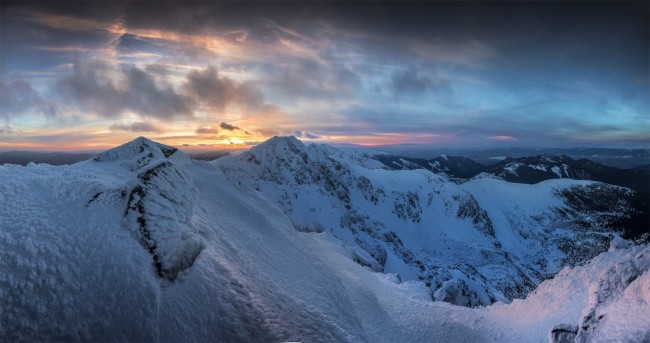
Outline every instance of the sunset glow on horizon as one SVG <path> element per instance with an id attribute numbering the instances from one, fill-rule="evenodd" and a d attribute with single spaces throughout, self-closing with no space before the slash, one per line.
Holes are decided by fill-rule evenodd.
<path id="1" fill-rule="evenodd" d="M 95 151 L 109 148 L 141 136 L 181 148 L 198 150 L 246 148 L 274 136 L 293 135 L 304 141 L 375 146 L 401 144 L 445 146 L 599 146 L 648 147 L 650 140 L 648 41 L 648 2 L 510 3 L 433 2 L 399 3 L 265 3 L 203 2 L 181 3 L 137 2 L 1 2 L 0 71 L 0 150 Z"/>

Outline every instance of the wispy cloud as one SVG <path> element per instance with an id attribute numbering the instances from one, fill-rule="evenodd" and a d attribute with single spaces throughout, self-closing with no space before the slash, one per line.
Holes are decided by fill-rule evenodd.
<path id="1" fill-rule="evenodd" d="M 648 19 L 632 13 L 647 13 L 648 3 L 602 4 L 585 12 L 588 4 L 570 3 L 559 14 L 554 3 L 530 5 L 432 2 L 396 3 L 261 3 L 229 4 L 214 2 L 157 4 L 155 17 L 149 2 L 42 3 L 26 2 L 7 6 L 3 21 L 2 81 L 0 92 L 0 124 L 18 131 L 43 130 L 50 124 L 73 131 L 87 124 L 121 138 L 147 131 L 180 144 L 245 144 L 276 134 L 290 134 L 321 141 L 381 143 L 418 141 L 445 144 L 457 142 L 504 144 L 566 144 L 582 140 L 647 139 L 650 80 L 648 70 Z"/>
<path id="2" fill-rule="evenodd" d="M 161 133 L 166 131 L 161 127 L 153 123 L 149 122 L 136 122 L 128 124 L 120 123 L 115 123 L 108 128 L 112 131 L 124 131 L 152 133 Z"/>
<path id="3" fill-rule="evenodd" d="M 196 133 L 199 134 L 218 134 L 220 131 L 220 129 L 216 127 L 208 126 L 200 126 L 200 127 L 196 129 Z"/>
<path id="4" fill-rule="evenodd" d="M 56 116 L 57 112 L 56 105 L 49 101 L 44 99 L 32 86 L 29 82 L 21 79 L 6 81 L 0 78 L 0 120 L 9 121 L 29 113 L 35 112 L 43 115 L 47 117 L 51 117 Z"/>
<path id="5" fill-rule="evenodd" d="M 27 18 L 32 21 L 48 26 L 52 28 L 73 31 L 109 30 L 111 30 L 112 26 L 111 24 L 103 23 L 93 19 L 75 17 L 73 16 L 62 15 L 39 12 L 31 12 L 27 14 Z"/>
<path id="6" fill-rule="evenodd" d="M 10 134 L 14 133 L 14 131 L 13 127 L 6 123 L 2 123 L 4 124 L 0 124 L 0 134 Z"/>
<path id="7" fill-rule="evenodd" d="M 294 130 L 292 133 L 295 137 L 301 138 L 312 139 L 318 139 L 322 137 L 314 133 L 307 131 Z"/>

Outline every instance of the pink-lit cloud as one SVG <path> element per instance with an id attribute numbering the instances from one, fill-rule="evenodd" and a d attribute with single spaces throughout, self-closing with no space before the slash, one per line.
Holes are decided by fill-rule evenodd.
<path id="1" fill-rule="evenodd" d="M 518 141 L 519 140 L 517 137 L 505 135 L 498 135 L 494 136 L 490 136 L 486 137 L 487 139 L 495 141 L 510 142 Z"/>

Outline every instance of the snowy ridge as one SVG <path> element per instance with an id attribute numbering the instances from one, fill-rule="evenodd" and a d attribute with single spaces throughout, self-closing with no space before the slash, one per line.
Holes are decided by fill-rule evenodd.
<path id="1" fill-rule="evenodd" d="M 650 252 L 650 245 L 628 246 L 626 248 L 610 250 L 579 266 L 565 268 L 553 278 L 545 281 L 525 299 L 518 299 L 509 304 L 500 304 L 484 309 L 493 321 L 504 323 L 504 329 L 519 333 L 503 341 L 517 341 L 517 335 L 521 341 L 578 342 L 646 342 L 650 335 L 650 323 L 646 320 L 650 312 L 650 285 L 648 281 L 650 273 L 647 263 L 647 257 Z M 594 309 L 601 322 L 600 326 L 588 326 L 583 329 L 578 324 L 584 322 L 586 314 L 591 313 Z M 595 292 L 608 299 L 609 303 L 593 306 L 593 299 Z M 630 265 L 638 266 L 639 268 L 621 268 Z M 592 328 L 589 333 L 585 331 L 588 327 Z"/>
<path id="2" fill-rule="evenodd" d="M 618 218 L 626 216 L 628 209 L 625 199 L 630 196 L 625 189 L 575 180 L 550 181 L 537 185 L 514 185 L 494 179 L 482 179 L 458 186 L 443 175 L 433 174 L 423 169 L 407 170 L 385 170 L 385 162 L 377 168 L 352 153 L 317 144 L 306 146 L 293 137 L 276 137 L 239 155 L 223 158 L 214 162 L 228 177 L 263 193 L 278 203 L 291 220 L 297 230 L 303 232 L 329 232 L 349 246 L 352 259 L 377 271 L 397 273 L 402 280 L 423 280 L 430 289 L 431 298 L 471 307 L 524 296 L 540 282 L 567 263 L 579 263 L 607 249 L 607 244 L 616 231 L 612 223 Z M 590 197 L 609 200 L 619 198 L 619 202 L 606 203 L 607 207 L 584 203 Z M 543 198 L 517 198 L 517 194 L 534 194 Z M 594 229 L 585 230 L 580 224 L 588 223 L 594 222 Z M 359 248 L 375 260 L 370 261 Z"/>
<path id="3" fill-rule="evenodd" d="M 650 312 L 650 245 L 634 246 L 626 243 L 625 248 L 613 248 L 580 266 L 565 268 L 552 279 L 546 280 L 532 293 L 526 299 L 514 301 L 507 305 L 499 304 L 487 310 L 497 319 L 509 320 L 513 326 L 530 326 L 532 330 L 529 334 L 533 337 L 542 334 L 546 328 L 549 342 L 647 342 L 650 338 L 650 323 L 647 319 Z"/>
<path id="4" fill-rule="evenodd" d="M 577 342 L 609 341 L 615 340 L 617 336 L 625 335 L 629 341 L 636 339 L 640 341 L 650 341 L 650 325 L 647 320 L 647 311 L 650 304 L 650 249 L 646 249 L 630 259 L 616 264 L 600 273 L 598 281 L 589 288 L 589 307 L 585 309 L 579 322 L 576 337 Z M 622 331 L 620 318 L 625 317 L 625 329 Z"/>

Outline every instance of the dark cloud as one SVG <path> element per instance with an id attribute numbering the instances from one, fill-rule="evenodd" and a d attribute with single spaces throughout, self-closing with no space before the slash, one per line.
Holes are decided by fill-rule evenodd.
<path id="1" fill-rule="evenodd" d="M 57 90 L 62 93 L 65 99 L 73 102 L 77 104 L 81 111 L 94 113 L 103 117 L 112 118 L 120 116 L 122 112 L 128 109 L 128 105 L 124 101 L 126 97 L 125 92 L 119 89 L 108 75 L 110 68 L 108 64 L 100 61 L 89 61 L 81 63 L 75 63 L 71 74 L 62 78 L 57 84 Z"/>
<path id="2" fill-rule="evenodd" d="M 247 135 L 251 135 L 251 133 L 239 127 L 229 124 L 225 122 L 221 122 L 219 125 L 220 128 L 231 131 L 238 130 L 242 132 Z"/>
<path id="3" fill-rule="evenodd" d="M 221 112 L 229 105 L 236 105 L 248 110 L 257 111 L 268 109 L 271 105 L 266 103 L 260 90 L 250 82 L 237 82 L 229 78 L 219 76 L 215 67 L 209 67 L 201 71 L 192 71 L 187 74 L 185 83 L 176 89 L 167 81 L 168 71 L 165 66 L 154 64 L 140 68 L 133 65 L 124 65 L 117 68 L 104 61 L 93 60 L 74 64 L 72 72 L 58 81 L 57 88 L 64 98 L 77 104 L 82 111 L 93 113 L 106 118 L 118 118 L 128 111 L 136 113 L 142 116 L 169 120 L 182 117 L 192 117 L 195 110 L 201 104 L 214 111 Z M 117 75 L 116 79 L 110 75 Z"/>
<path id="4" fill-rule="evenodd" d="M 187 96 L 178 93 L 173 89 L 171 85 L 164 83 L 159 79 L 155 79 L 144 71 L 134 66 L 121 68 L 125 78 L 125 90 L 128 105 L 131 110 L 142 115 L 169 119 L 174 117 L 191 116 L 194 104 Z"/>
<path id="5" fill-rule="evenodd" d="M 24 13 L 45 13 L 92 19 L 105 24 L 120 20 L 131 29 L 162 30 L 184 34 L 219 34 L 236 42 L 273 42 L 293 31 L 307 39 L 350 44 L 366 51 L 368 56 L 375 56 L 389 63 L 393 57 L 413 56 L 415 43 L 429 44 L 440 52 L 454 45 L 459 47 L 451 58 L 471 54 L 483 55 L 481 47 L 490 47 L 503 52 L 497 62 L 514 69 L 547 66 L 549 61 L 560 61 L 582 70 L 611 71 L 612 64 L 626 76 L 647 75 L 648 34 L 648 2 L 617 2 L 611 1 L 557 2 L 412 2 L 407 4 L 396 2 L 310 2 L 306 3 L 256 2 L 237 3 L 233 2 L 174 2 L 156 3 L 154 9 L 151 2 L 107 2 L 35 2 L 3 4 L 3 28 L 8 32 L 20 33 L 3 36 L 3 48 L 11 58 L 11 65 L 20 63 L 20 58 L 29 60 L 39 58 L 43 62 L 57 55 L 20 54 L 20 49 L 50 42 L 58 46 L 65 45 L 101 46 L 109 38 L 103 30 L 52 30 Z M 143 43 L 125 34 L 123 45 L 127 48 Z M 269 29 L 269 22 L 287 30 Z"/>
<path id="6" fill-rule="evenodd" d="M 156 79 L 145 71 L 134 66 L 124 66 L 116 70 L 105 62 L 95 60 L 75 64 L 71 74 L 64 77 L 57 82 L 57 90 L 68 100 L 76 103 L 81 111 L 93 113 L 106 118 L 117 118 L 129 110 L 145 117 L 154 117 L 164 119 L 170 119 L 176 117 L 190 117 L 193 113 L 194 103 L 191 98 L 176 91 L 172 86 L 160 79 Z M 119 75 L 116 81 L 111 77 L 111 72 Z"/>
<path id="7" fill-rule="evenodd" d="M 390 86 L 394 93 L 399 94 L 414 94 L 418 95 L 428 90 L 433 87 L 433 80 L 427 76 L 418 73 L 412 68 L 407 70 L 396 72 L 392 75 L 390 82 Z"/>
<path id="8" fill-rule="evenodd" d="M 217 69 L 211 66 L 202 71 L 192 71 L 187 76 L 187 81 L 184 87 L 188 93 L 195 97 L 197 100 L 209 105 L 212 109 L 221 112 L 230 104 L 235 104 L 248 109 L 258 110 L 264 107 L 265 102 L 261 92 L 256 86 L 249 82 L 239 83 L 227 77 L 219 76 Z"/>
<path id="9" fill-rule="evenodd" d="M 232 80 L 225 78 L 220 80 L 218 76 L 217 71 L 214 67 L 210 67 L 203 71 L 194 71 L 188 74 L 187 78 L 188 80 L 187 85 L 188 89 L 198 97 L 218 107 L 224 108 L 226 104 L 232 100 L 234 91 L 234 84 Z"/>
<path id="10" fill-rule="evenodd" d="M 115 45 L 116 43 L 115 49 L 120 53 L 127 55 L 137 53 L 144 53 L 157 54 L 161 52 L 161 42 L 157 42 L 153 39 L 149 39 L 131 34 L 125 33 L 126 34 L 119 35 L 116 39 Z"/>
<path id="11" fill-rule="evenodd" d="M 219 125 L 220 128 L 231 131 L 236 130 L 240 130 L 240 128 L 236 126 L 229 124 L 225 122 L 221 122 Z"/>
<path id="12" fill-rule="evenodd" d="M 448 80 L 443 79 L 435 74 L 430 74 L 420 71 L 412 67 L 407 69 L 394 72 L 391 77 L 388 86 L 392 93 L 396 95 L 401 95 L 418 96 L 430 91 L 445 93 L 450 93 L 451 88 Z"/>
<path id="13" fill-rule="evenodd" d="M 42 98 L 29 82 L 20 79 L 7 82 L 0 80 L 0 120 L 8 121 L 29 113 L 34 112 L 44 115 L 48 117 L 53 117 L 57 115 L 57 109 L 55 105 L 48 101 Z"/>
<path id="14" fill-rule="evenodd" d="M 108 128 L 112 131 L 121 131 L 142 132 L 146 132 L 161 133 L 165 131 L 164 129 L 152 123 L 146 122 L 136 122 L 131 124 L 115 123 Z"/>
<path id="15" fill-rule="evenodd" d="M 152 75 L 157 76 L 162 78 L 166 78 L 170 73 L 169 69 L 165 66 L 161 64 L 157 64 L 153 63 L 155 64 L 149 64 L 144 68 L 146 72 Z"/>
<path id="16" fill-rule="evenodd" d="M 14 131 L 13 127 L 8 124 L 4 123 L 5 124 L 0 124 L 0 134 L 10 134 L 14 133 Z"/>
<path id="17" fill-rule="evenodd" d="M 197 127 L 196 133 L 199 134 L 217 134 L 221 131 L 217 128 L 215 128 L 210 126 L 206 127 L 202 126 L 198 128 Z"/>
<path id="18" fill-rule="evenodd" d="M 240 131 L 247 135 L 252 135 L 249 132 L 237 126 L 224 122 L 219 122 L 221 123 L 217 126 L 200 126 L 196 131 L 196 133 L 201 134 L 216 134 L 220 132 L 222 131 L 220 130 L 235 131 Z"/>
<path id="19" fill-rule="evenodd" d="M 53 21 L 46 23 L 45 19 L 46 15 L 70 16 L 81 18 L 94 18 L 91 20 L 103 20 L 112 21 L 120 15 L 115 8 L 120 6 L 114 3 L 97 6 L 89 6 L 77 3 L 81 6 L 68 6 L 53 2 L 26 3 L 12 2 L 14 3 L 2 2 L 2 49 L 0 49 L 0 59 L 5 67 L 10 71 L 28 72 L 39 70 L 44 70 L 69 63 L 76 58 L 86 57 L 91 50 L 104 48 L 114 35 L 102 30 L 79 30 L 75 31 L 52 27 Z"/>
<path id="20" fill-rule="evenodd" d="M 503 52 L 497 62 L 514 69 L 534 67 L 549 72 L 548 61 L 567 63 L 559 72 L 570 66 L 584 70 L 609 71 L 614 64 L 618 72 L 624 71 L 626 76 L 647 75 L 648 2 L 414 2 L 406 4 L 396 2 L 306 3 L 248 2 L 244 4 L 230 3 L 194 3 L 190 5 L 171 2 L 157 5 L 155 16 L 151 15 L 151 4 L 146 2 L 129 2 L 123 10 L 125 22 L 131 27 L 163 29 L 188 34 L 220 32 L 239 37 L 235 32 L 247 32 L 247 41 L 274 41 L 287 34 L 281 30 L 269 28 L 268 21 L 311 39 L 320 39 L 333 42 L 343 40 L 362 48 L 370 55 L 386 60 L 396 56 L 403 57 L 414 54 L 413 46 L 429 45 L 444 55 L 449 47 L 457 45 L 456 53 L 445 56 L 452 59 L 466 55 L 484 56 L 484 47 L 489 46 Z"/>

